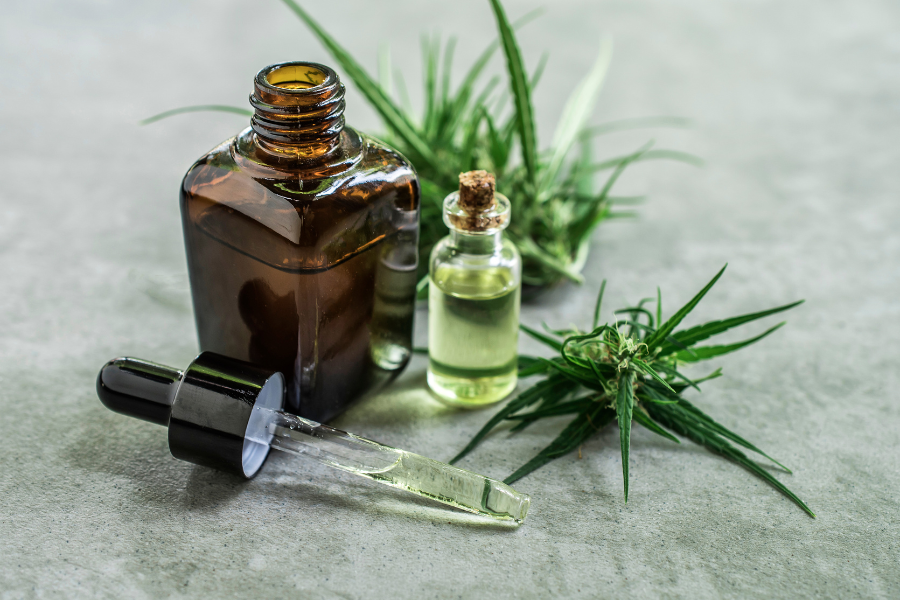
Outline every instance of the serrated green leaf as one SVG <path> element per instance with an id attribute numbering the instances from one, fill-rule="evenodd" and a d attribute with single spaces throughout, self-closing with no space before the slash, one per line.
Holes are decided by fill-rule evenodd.
<path id="1" fill-rule="evenodd" d="M 628 370 L 619 378 L 619 387 L 616 398 L 616 417 L 619 425 L 625 501 L 627 504 L 629 481 L 629 463 L 631 424 L 633 414 L 634 402 L 633 389 L 634 373 Z"/>
<path id="2" fill-rule="evenodd" d="M 712 431 L 696 424 L 679 416 L 677 408 L 667 405 L 651 404 L 646 407 L 655 420 L 663 424 L 670 429 L 705 447 L 709 450 L 729 458 L 758 476 L 788 497 L 811 516 L 816 516 L 803 501 L 770 474 L 748 458 L 740 451 L 729 444 L 729 442 Z"/>
<path id="3" fill-rule="evenodd" d="M 601 284 L 594 310 L 593 317 L 592 328 L 595 329 L 597 328 L 599 324 L 603 297 L 605 289 L 606 283 L 606 278 L 601 283 Z"/>
<path id="4" fill-rule="evenodd" d="M 682 374 L 674 367 L 661 361 L 657 361 L 653 363 L 657 370 L 662 372 L 669 376 L 670 380 L 675 377 L 679 378 L 683 381 L 690 387 L 692 387 L 699 391 L 700 389 L 696 382 Z M 674 381 L 670 381 L 669 386 L 671 388 Z M 680 390 L 674 390 L 677 392 Z"/>
<path id="5" fill-rule="evenodd" d="M 781 312 L 785 311 L 802 304 L 805 300 L 801 300 L 789 304 L 766 310 L 702 324 L 688 329 L 676 332 L 671 337 L 687 347 L 738 326 Z M 664 356 L 678 350 L 671 341 L 670 342 L 661 346 L 660 356 Z"/>
<path id="6" fill-rule="evenodd" d="M 625 307 L 627 308 L 617 309 L 613 314 L 630 314 L 636 323 L 638 318 L 633 315 L 642 314 L 648 318 L 648 323 L 647 327 L 654 330 L 655 320 L 654 315 L 648 310 L 641 307 Z"/>
<path id="7" fill-rule="evenodd" d="M 600 403 L 593 405 L 580 414 L 561 432 L 557 438 L 530 461 L 518 469 L 503 481 L 504 483 L 511 484 L 551 461 L 570 452 L 596 432 L 612 422 L 615 417 L 615 412 Z"/>
<path id="8" fill-rule="evenodd" d="M 705 426 L 723 437 L 728 439 L 735 443 L 761 455 L 789 473 L 793 472 L 782 463 L 769 455 L 745 439 L 720 424 L 689 401 L 683 398 L 679 398 L 679 406 L 701 422 Z"/>
<path id="9" fill-rule="evenodd" d="M 559 376 L 555 377 L 551 375 L 548 379 L 538 383 L 524 391 L 511 401 L 488 421 L 486 425 L 477 433 L 465 448 L 449 461 L 450 465 L 457 462 L 476 447 L 491 430 L 508 416 L 525 408 L 539 401 L 546 394 L 570 393 L 565 390 L 574 390 L 573 384 Z"/>
<path id="10" fill-rule="evenodd" d="M 551 367 L 547 367 L 547 359 L 543 359 L 530 357 L 528 357 L 535 361 L 524 367 L 521 366 L 517 377 L 522 378 L 545 373 L 552 370 Z M 560 357 L 549 359 L 549 362 L 555 362 L 561 364 L 565 361 Z"/>
<path id="11" fill-rule="evenodd" d="M 666 338 L 696 306 L 705 295 L 715 284 L 727 268 L 727 263 L 703 289 L 699 292 L 686 304 L 664 323 L 659 326 L 656 333 L 651 336 L 646 342 L 651 352 L 662 343 L 664 342 Z"/>
<path id="12" fill-rule="evenodd" d="M 662 308 L 661 293 L 661 289 L 658 285 L 657 289 L 657 293 L 656 316 L 656 324 L 662 324 Z"/>
<path id="13" fill-rule="evenodd" d="M 482 52 L 466 73 L 455 96 L 454 102 L 457 104 L 465 104 L 464 98 L 470 93 L 474 83 L 486 67 L 495 51 L 500 47 L 500 39 L 495 39 Z M 517 30 L 532 21 L 545 11 L 543 8 L 538 8 L 527 13 L 513 22 L 513 29 Z"/>
<path id="14" fill-rule="evenodd" d="M 642 373 L 651 377 L 674 393 L 676 393 L 674 389 L 672 389 L 668 382 L 664 379 L 646 362 L 640 359 L 632 358 L 631 363 L 638 370 Z"/>
<path id="15" fill-rule="evenodd" d="M 492 8 L 496 18 L 502 46 L 507 60 L 507 69 L 510 81 L 510 87 L 516 109 L 515 113 L 520 142 L 523 163 L 526 169 L 531 186 L 536 188 L 537 176 L 537 143 L 534 118 L 530 92 L 530 87 L 519 48 L 514 31 L 507 18 L 503 7 L 499 0 L 490 0 Z"/>
<path id="16" fill-rule="evenodd" d="M 663 397 L 657 394 L 650 394 L 646 388 L 643 391 L 644 395 L 640 396 L 638 399 L 642 401 L 664 404 L 678 404 L 678 399 L 669 400 L 659 399 Z"/>
<path id="17" fill-rule="evenodd" d="M 633 411 L 633 420 L 636 421 L 644 427 L 653 432 L 680 445 L 680 440 L 659 426 L 642 408 L 638 407 Z"/>
<path id="18" fill-rule="evenodd" d="M 571 236 L 580 244 L 586 241 L 595 227 L 605 216 L 608 212 L 608 207 L 606 199 L 612 187 L 627 167 L 649 151 L 652 142 L 649 142 L 637 151 L 620 161 L 610 175 L 594 201 L 591 214 L 585 218 L 573 224 L 570 230 Z"/>
<path id="19" fill-rule="evenodd" d="M 712 358 L 733 352 L 756 342 L 767 336 L 783 326 L 787 322 L 781 322 L 759 335 L 744 341 L 726 345 L 695 347 L 690 349 L 690 351 L 681 351 L 675 354 L 676 359 L 683 362 L 695 362 Z"/>
<path id="20" fill-rule="evenodd" d="M 580 372 L 575 368 L 553 362 L 546 359 L 540 359 L 552 369 L 558 372 L 570 380 L 583 386 L 601 392 L 605 391 L 601 383 L 595 380 L 593 373 L 586 373 Z"/>
<path id="21" fill-rule="evenodd" d="M 436 41 L 425 35 L 421 35 L 420 39 L 425 97 L 425 110 L 423 118 L 423 128 L 426 133 L 433 132 L 433 123 L 435 111 L 436 97 L 437 93 L 436 89 L 437 71 L 437 56 Z"/>
<path id="22" fill-rule="evenodd" d="M 567 402 L 569 397 L 575 394 L 580 388 L 576 385 L 572 385 L 571 387 L 564 389 L 562 393 L 552 394 L 544 394 L 537 405 L 532 412 L 537 411 L 550 410 L 559 405 Z M 519 431 L 540 419 L 531 417 L 528 417 L 521 420 L 509 430 L 510 435 Z M 582 398 L 600 398 L 601 396 L 596 393 L 591 396 L 586 396 Z"/>
<path id="23" fill-rule="evenodd" d="M 723 376 L 722 375 L 722 368 L 718 368 L 708 375 L 700 378 L 693 379 L 694 383 L 697 384 Z"/>
<path id="24" fill-rule="evenodd" d="M 521 371 L 528 369 L 541 362 L 537 358 L 526 355 L 519 354 L 517 358 L 517 366 L 521 377 Z"/>
<path id="25" fill-rule="evenodd" d="M 519 325 L 520 330 L 526 333 L 526 334 L 558 351 L 562 351 L 563 343 L 553 339 L 523 324 Z"/>
<path id="26" fill-rule="evenodd" d="M 550 327 L 547 323 L 542 321 L 541 325 L 544 330 L 548 333 L 559 337 L 566 338 L 575 335 L 579 335 L 580 333 L 577 329 L 573 328 L 563 329 L 554 329 Z"/>
<path id="27" fill-rule="evenodd" d="M 596 402 L 596 395 L 592 395 L 572 400 L 554 404 L 545 408 L 540 408 L 530 412 L 511 415 L 506 417 L 507 420 L 531 420 L 548 417 L 581 412 L 591 404 L 589 403 Z"/>

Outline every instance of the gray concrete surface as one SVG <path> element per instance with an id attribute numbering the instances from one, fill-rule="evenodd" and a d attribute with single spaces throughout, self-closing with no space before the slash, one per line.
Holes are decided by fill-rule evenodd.
<path id="1" fill-rule="evenodd" d="M 594 120 L 663 114 L 691 117 L 695 130 L 624 133 L 604 139 L 598 153 L 622 152 L 655 137 L 659 146 L 694 151 L 710 160 L 703 170 L 663 163 L 635 167 L 623 180 L 619 191 L 650 194 L 639 220 L 605 225 L 598 234 L 583 288 L 564 286 L 523 311 L 526 323 L 583 323 L 601 279 L 608 278 L 610 301 L 633 301 L 662 287 L 669 311 L 690 296 L 727 260 L 730 269 L 696 314 L 711 319 L 805 298 L 808 303 L 788 315 L 789 325 L 758 346 L 718 362 L 727 376 L 706 386 L 696 403 L 796 469 L 784 479 L 820 516 L 813 520 L 757 478 L 689 443 L 677 446 L 638 429 L 633 442 L 631 500 L 623 503 L 617 433 L 610 431 L 517 484 L 534 498 L 529 520 L 519 529 L 494 524 L 310 465 L 275 458 L 249 483 L 171 458 L 163 429 L 107 412 L 93 393 L 96 370 L 112 356 L 129 354 L 181 366 L 196 352 L 176 198 L 180 176 L 197 156 L 244 125 L 236 115 L 196 115 L 138 128 L 138 119 L 178 105 L 211 102 L 243 104 L 255 70 L 271 62 L 298 57 L 328 61 L 326 54 L 279 2 L 164 2 L 5 2 L 0 17 L 0 474 L 0 598 L 146 598 L 169 597 L 429 598 L 648 597 L 677 598 L 900 597 L 898 401 L 900 346 L 900 148 L 900 5 L 889 0 L 864 2 L 598 2 L 554 0 L 543 18 L 520 33 L 530 65 L 549 48 L 551 63 L 536 98 L 541 139 L 548 141 L 566 93 L 590 65 L 600 31 L 614 35 L 617 55 Z M 417 90 L 419 33 L 429 31 L 461 34 L 460 63 L 469 62 L 493 33 L 487 2 L 336 1 L 306 4 L 370 68 L 378 42 L 390 39 L 396 62 Z M 392 390 L 350 411 L 337 425 L 441 460 L 451 457 L 488 417 L 489 412 L 457 413 L 436 404 L 423 389 L 424 362 L 416 360 Z M 494 435 L 463 466 L 503 478 L 553 437 L 561 422 L 514 436 Z M 349 99 L 349 122 L 376 132 L 379 123 L 354 91 Z M 509 12 L 517 16 L 541 3 L 509 1 Z"/>

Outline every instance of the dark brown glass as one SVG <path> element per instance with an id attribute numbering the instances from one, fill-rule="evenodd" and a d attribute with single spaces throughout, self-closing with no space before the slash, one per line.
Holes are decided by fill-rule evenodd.
<path id="1" fill-rule="evenodd" d="M 395 150 L 344 125 L 344 89 L 333 69 L 314 63 L 282 63 L 259 71 L 250 101 L 255 110 L 250 127 L 205 155 L 188 171 L 181 188 L 181 211 L 200 348 L 281 371 L 286 377 L 286 409 L 319 422 L 331 419 L 364 393 L 373 390 L 400 372 L 411 354 L 416 277 L 419 204 L 419 186 L 412 166 Z"/>

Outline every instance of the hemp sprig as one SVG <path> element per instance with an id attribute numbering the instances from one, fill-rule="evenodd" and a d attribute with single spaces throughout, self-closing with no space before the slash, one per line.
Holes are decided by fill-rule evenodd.
<path id="1" fill-rule="evenodd" d="M 783 326 L 782 322 L 751 338 L 730 344 L 695 346 L 700 342 L 733 328 L 795 307 L 803 301 L 674 331 L 724 273 L 725 266 L 703 289 L 667 320 L 662 320 L 661 293 L 657 287 L 655 313 L 644 307 L 655 300 L 647 297 L 634 306 L 615 310 L 616 320 L 611 324 L 599 324 L 605 280 L 601 286 L 595 308 L 591 331 L 565 330 L 548 330 L 546 334 L 522 325 L 522 331 L 557 351 L 559 355 L 551 359 L 520 356 L 519 377 L 542 375 L 542 379 L 513 399 L 489 421 L 450 463 L 455 463 L 475 448 L 487 434 L 503 422 L 514 422 L 511 432 L 520 431 L 540 419 L 570 414 L 576 415 L 552 443 L 503 481 L 509 484 L 579 447 L 588 438 L 614 421 L 618 423 L 622 461 L 625 502 L 629 492 L 629 455 L 633 421 L 666 439 L 679 443 L 673 432 L 735 462 L 771 485 L 792 500 L 811 516 L 816 516 L 804 502 L 738 447 L 742 447 L 764 457 L 788 473 L 789 469 L 749 442 L 720 424 L 682 396 L 689 387 L 700 391 L 698 384 L 722 376 L 719 368 L 703 378 L 690 379 L 680 371 L 681 366 L 725 355 L 757 342 Z"/>

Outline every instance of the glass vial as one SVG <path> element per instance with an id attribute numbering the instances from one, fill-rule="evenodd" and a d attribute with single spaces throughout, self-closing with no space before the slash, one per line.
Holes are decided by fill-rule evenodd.
<path id="1" fill-rule="evenodd" d="M 316 63 L 290 62 L 270 66 L 257 73 L 250 102 L 255 111 L 249 128 L 211 150 L 190 168 L 181 187 L 181 206 L 185 243 L 200 348 L 281 372 L 287 377 L 285 409 L 310 419 L 326 422 L 344 410 L 354 399 L 388 381 L 404 367 L 410 357 L 416 284 L 419 188 L 413 168 L 397 151 L 344 125 L 344 88 L 334 70 Z"/>
<path id="2" fill-rule="evenodd" d="M 499 401 L 513 391 L 517 382 L 517 350 L 521 279 L 521 258 L 515 246 L 501 234 L 509 223 L 510 205 L 508 198 L 494 192 L 494 177 L 483 170 L 460 174 L 460 190 L 447 196 L 443 204 L 444 220 L 451 234 L 439 242 L 432 251 L 429 266 L 429 365 L 427 376 L 429 386 L 440 399 L 455 406 L 475 408 Z"/>

